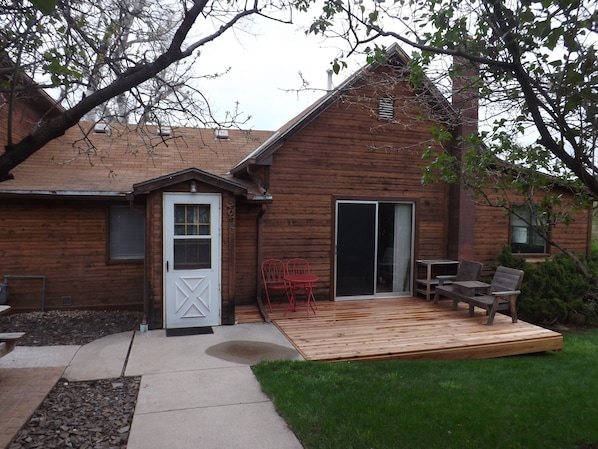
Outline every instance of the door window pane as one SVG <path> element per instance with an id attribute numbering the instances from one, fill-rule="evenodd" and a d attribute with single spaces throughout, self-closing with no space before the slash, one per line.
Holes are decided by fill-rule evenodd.
<path id="1" fill-rule="evenodd" d="M 209 235 L 211 234 L 210 225 L 210 205 L 193 205 L 176 204 L 174 207 L 175 236 Z"/>
<path id="2" fill-rule="evenodd" d="M 173 243 L 174 255 L 174 269 L 202 269 L 211 268 L 212 263 L 211 258 L 211 242 L 210 204 L 174 204 L 174 232 L 175 238 Z"/>
<path id="3" fill-rule="evenodd" d="M 411 277 L 410 273 L 412 246 L 412 234 L 411 230 L 412 208 L 411 204 L 387 203 L 380 203 L 378 211 L 378 253 L 376 293 L 393 292 L 409 292 L 411 288 Z"/>
<path id="4" fill-rule="evenodd" d="M 178 239 L 174 241 L 174 269 L 204 269 L 211 268 L 211 239 Z"/>
<path id="5" fill-rule="evenodd" d="M 376 204 L 340 203 L 338 207 L 337 252 L 337 275 L 336 296 L 372 295 L 374 291 L 375 247 L 376 209 Z"/>

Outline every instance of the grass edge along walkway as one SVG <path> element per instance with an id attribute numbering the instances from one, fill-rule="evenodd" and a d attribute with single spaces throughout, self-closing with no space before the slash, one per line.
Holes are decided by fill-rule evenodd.
<path id="1" fill-rule="evenodd" d="M 479 360 L 441 361 L 406 361 L 335 363 L 284 361 L 262 362 L 252 368 L 264 391 L 272 400 L 277 410 L 296 434 L 306 449 L 363 449 L 500 448 L 577 449 L 598 448 L 598 329 L 564 335 L 563 352 Z"/>

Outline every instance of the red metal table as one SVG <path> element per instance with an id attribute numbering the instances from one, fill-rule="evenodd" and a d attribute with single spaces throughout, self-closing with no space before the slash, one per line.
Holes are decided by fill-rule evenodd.
<path id="1" fill-rule="evenodd" d="M 313 288 L 315 284 L 319 279 L 318 276 L 311 274 L 287 274 L 284 278 L 289 284 L 290 293 L 289 298 L 289 303 L 284 315 L 285 317 L 290 308 L 291 309 L 296 310 L 296 300 L 295 289 L 305 289 L 306 295 L 306 301 L 307 317 L 309 318 L 310 307 L 314 314 L 317 307 L 315 298 L 313 292 Z"/>

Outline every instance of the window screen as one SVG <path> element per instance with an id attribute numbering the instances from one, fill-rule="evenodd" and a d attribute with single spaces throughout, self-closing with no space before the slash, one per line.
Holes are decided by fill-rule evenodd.
<path id="1" fill-rule="evenodd" d="M 110 259 L 117 260 L 128 260 L 143 259 L 145 251 L 145 214 L 141 211 L 132 209 L 126 206 L 111 206 L 110 211 Z"/>

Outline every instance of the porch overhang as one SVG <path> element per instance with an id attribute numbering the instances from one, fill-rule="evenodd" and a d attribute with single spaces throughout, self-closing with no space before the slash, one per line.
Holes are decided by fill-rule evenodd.
<path id="1" fill-rule="evenodd" d="M 204 171 L 196 168 L 191 168 L 134 184 L 133 189 L 126 197 L 131 200 L 138 196 L 148 194 L 156 190 L 166 188 L 180 183 L 192 181 L 204 184 L 233 193 L 236 196 L 247 196 L 248 192 L 248 187 L 237 182 Z"/>

